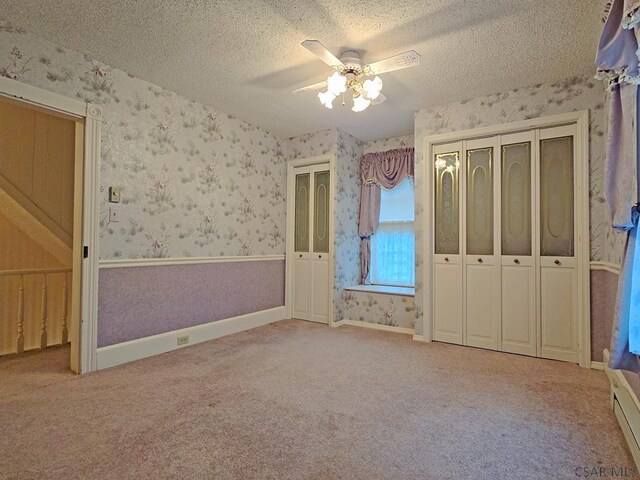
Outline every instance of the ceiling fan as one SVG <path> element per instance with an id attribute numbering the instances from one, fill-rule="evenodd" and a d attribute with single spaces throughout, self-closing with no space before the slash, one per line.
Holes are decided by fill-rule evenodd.
<path id="1" fill-rule="evenodd" d="M 345 50 L 339 59 L 330 52 L 318 40 L 306 40 L 300 44 L 336 71 L 324 81 L 294 90 L 293 93 L 304 93 L 323 89 L 327 87 L 326 91 L 317 93 L 319 100 L 326 108 L 333 109 L 333 100 L 343 93 L 343 105 L 345 105 L 344 95 L 350 88 L 353 92 L 353 112 L 360 112 L 366 109 L 369 105 L 382 103 L 386 98 L 381 92 L 383 84 L 378 75 L 396 70 L 413 67 L 420 64 L 420 55 L 412 50 L 369 64 L 363 64 L 357 51 L 353 50 Z"/>

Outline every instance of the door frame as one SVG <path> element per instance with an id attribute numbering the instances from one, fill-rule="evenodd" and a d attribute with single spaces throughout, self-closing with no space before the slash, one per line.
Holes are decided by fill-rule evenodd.
<path id="1" fill-rule="evenodd" d="M 425 137 L 423 147 L 424 176 L 425 180 L 422 199 L 424 206 L 423 229 L 431 233 L 424 235 L 422 254 L 424 262 L 423 277 L 423 337 L 413 337 L 421 341 L 431 342 L 433 338 L 433 262 L 432 255 L 434 240 L 432 203 L 434 178 L 430 164 L 434 146 L 439 144 L 519 132 L 533 129 L 554 127 L 572 124 L 576 124 L 576 201 L 577 209 L 575 223 L 576 256 L 578 284 L 578 324 L 579 366 L 590 369 L 591 363 L 590 283 L 589 189 L 589 110 L 577 111 L 526 120 L 440 134 Z"/>
<path id="2" fill-rule="evenodd" d="M 74 264 L 78 255 L 84 256 L 83 250 L 88 250 L 87 256 L 82 260 L 81 275 L 81 296 L 80 317 L 74 321 L 70 335 L 75 337 L 78 348 L 71 348 L 71 367 L 80 374 L 96 370 L 97 330 L 99 234 L 99 167 L 101 136 L 103 117 L 102 109 L 97 105 L 80 101 L 7 78 L 0 77 L 0 96 L 16 100 L 51 111 L 61 113 L 84 121 L 83 173 L 82 186 L 82 205 L 74 204 L 74 218 L 78 218 L 76 214 L 80 214 L 82 219 L 82 249 L 74 248 L 73 254 Z"/>
<path id="3" fill-rule="evenodd" d="M 329 292 L 330 296 L 329 313 L 329 327 L 335 324 L 333 303 L 334 291 L 334 276 L 335 240 L 334 217 L 334 201 L 336 189 L 336 155 L 330 154 L 287 161 L 286 228 L 286 252 L 285 257 L 286 271 L 285 294 L 285 306 L 288 318 L 292 318 L 293 298 L 293 264 L 295 221 L 295 168 L 328 163 L 330 174 L 329 229 L 329 243 L 330 247 L 329 262 Z"/>

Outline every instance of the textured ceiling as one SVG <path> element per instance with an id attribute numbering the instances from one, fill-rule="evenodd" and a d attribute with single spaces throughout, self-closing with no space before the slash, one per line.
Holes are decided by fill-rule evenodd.
<path id="1" fill-rule="evenodd" d="M 0 12 L 29 31 L 66 47 L 87 53 L 110 65 L 285 136 L 293 136 L 336 126 L 365 141 L 413 131 L 413 113 L 418 109 L 558 79 L 591 71 L 601 24 L 603 0 L 194 0 L 0 0 Z M 331 70 L 299 45 L 305 39 L 318 39 L 337 55 L 347 48 L 358 50 L 367 64 L 412 48 L 423 56 L 420 67 L 385 74 L 383 92 L 389 100 L 357 114 L 337 103 L 332 111 L 321 106 L 314 93 L 291 95 L 292 89 L 325 79 Z"/>

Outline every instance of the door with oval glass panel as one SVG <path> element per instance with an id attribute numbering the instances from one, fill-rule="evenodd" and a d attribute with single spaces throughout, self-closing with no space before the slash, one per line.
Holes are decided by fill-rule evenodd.
<path id="1" fill-rule="evenodd" d="M 539 133 L 539 235 L 540 263 L 540 357 L 573 362 L 578 362 L 577 285 L 577 274 L 575 220 L 577 208 L 575 190 L 576 166 L 575 157 L 576 125 L 569 125 L 560 127 L 541 129 Z"/>
<path id="2" fill-rule="evenodd" d="M 433 317 L 433 340 L 463 345 L 463 319 L 462 284 L 463 278 L 461 248 L 460 168 L 462 151 L 462 142 L 438 145 L 434 147 L 431 169 L 433 173 L 433 203 L 434 207 L 433 224 L 433 242 L 434 246 L 433 265 L 434 288 Z"/>
<path id="3" fill-rule="evenodd" d="M 331 218 L 330 207 L 330 172 L 328 163 L 294 168 L 295 188 L 294 211 L 293 289 L 292 316 L 295 318 L 329 324 L 330 297 L 329 293 L 330 225 Z"/>
<path id="4" fill-rule="evenodd" d="M 465 281 L 464 288 L 466 300 L 465 305 L 465 317 L 464 345 L 498 350 L 498 332 L 500 324 L 501 269 L 497 261 L 496 249 L 499 248 L 499 235 L 497 234 L 495 209 L 499 202 L 495 197 L 499 190 L 496 186 L 496 165 L 500 165 L 496 137 L 486 139 L 470 140 L 464 142 L 465 152 L 465 167 L 463 171 L 465 214 L 463 225 Z"/>
<path id="5" fill-rule="evenodd" d="M 500 183 L 501 193 L 500 218 L 501 268 L 501 334 L 500 351 L 533 356 L 537 355 L 537 331 L 536 272 L 537 244 L 533 241 L 535 230 L 534 226 L 535 212 L 535 167 L 536 150 L 535 130 L 500 136 L 501 148 Z"/>

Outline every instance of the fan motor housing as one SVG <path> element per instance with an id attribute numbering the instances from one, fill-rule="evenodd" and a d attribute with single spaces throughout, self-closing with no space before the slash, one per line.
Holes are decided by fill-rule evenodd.
<path id="1" fill-rule="evenodd" d="M 353 73 L 357 75 L 362 71 L 362 62 L 359 53 L 353 50 L 345 50 L 341 55 L 340 59 L 345 66 L 348 73 Z"/>

